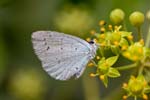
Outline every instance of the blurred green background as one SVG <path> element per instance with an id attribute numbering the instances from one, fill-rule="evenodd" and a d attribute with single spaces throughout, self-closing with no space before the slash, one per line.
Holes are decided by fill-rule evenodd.
<path id="1" fill-rule="evenodd" d="M 53 30 L 73 34 L 82 38 L 88 37 L 90 30 L 95 29 L 99 30 L 98 24 L 99 20 L 104 19 L 109 23 L 109 12 L 115 8 L 120 8 L 124 10 L 126 14 L 126 22 L 128 30 L 135 32 L 135 30 L 130 24 L 128 18 L 129 14 L 137 10 L 143 12 L 144 14 L 149 10 L 150 6 L 150 0 L 0 0 L 0 100 L 121 100 L 123 92 L 121 88 L 121 84 L 128 79 L 128 71 L 123 73 L 121 77 L 117 79 L 111 79 L 109 83 L 109 87 L 105 88 L 102 83 L 98 78 L 90 78 L 89 75 L 90 72 L 94 71 L 94 68 L 87 68 L 84 74 L 81 78 L 77 80 L 61 81 L 57 81 L 49 77 L 47 73 L 43 71 L 40 62 L 35 55 L 32 48 L 31 39 L 31 33 L 38 30 Z M 148 26 L 148 22 L 146 21 L 143 26 L 142 30 L 144 37 L 147 32 Z"/>

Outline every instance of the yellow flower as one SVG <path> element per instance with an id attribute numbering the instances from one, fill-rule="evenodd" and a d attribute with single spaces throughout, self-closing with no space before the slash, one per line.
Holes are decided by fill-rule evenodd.
<path id="1" fill-rule="evenodd" d="M 104 80 L 105 79 L 105 75 L 100 75 L 99 79 L 100 77 L 100 80 Z"/>
<path id="2" fill-rule="evenodd" d="M 133 36 L 131 35 L 130 35 L 126 37 L 130 40 L 133 40 Z"/>
<path id="3" fill-rule="evenodd" d="M 99 20 L 99 25 L 102 26 L 106 24 L 107 23 L 103 20 L 101 20 L 100 22 Z"/>
<path id="4" fill-rule="evenodd" d="M 136 43 L 130 46 L 129 47 L 126 51 L 123 52 L 123 56 L 124 56 L 129 59 L 133 61 L 137 61 L 142 59 L 144 56 L 144 52 L 143 47 L 140 43 Z"/>
<path id="5" fill-rule="evenodd" d="M 97 75 L 93 73 L 92 74 L 91 72 L 90 77 L 95 77 Z"/>

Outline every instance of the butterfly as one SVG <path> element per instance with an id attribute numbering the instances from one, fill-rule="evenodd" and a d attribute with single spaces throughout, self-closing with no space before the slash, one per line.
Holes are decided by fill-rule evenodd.
<path id="1" fill-rule="evenodd" d="M 67 80 L 71 78 L 72 77 L 79 78 L 83 73 L 86 67 L 87 63 L 95 57 L 98 46 L 93 41 L 89 42 L 86 41 L 74 36 L 65 34 L 63 33 L 52 31 L 38 31 L 32 33 L 32 42 L 35 53 L 41 62 L 43 69 L 52 77 L 57 80 Z"/>

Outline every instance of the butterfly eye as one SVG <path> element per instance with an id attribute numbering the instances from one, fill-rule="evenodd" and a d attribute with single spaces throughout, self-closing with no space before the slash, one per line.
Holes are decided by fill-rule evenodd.
<path id="1" fill-rule="evenodd" d="M 94 41 L 92 40 L 87 43 L 91 44 L 94 44 Z"/>

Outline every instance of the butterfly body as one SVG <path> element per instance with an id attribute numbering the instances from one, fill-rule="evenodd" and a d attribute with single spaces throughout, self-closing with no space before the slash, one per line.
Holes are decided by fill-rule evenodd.
<path id="1" fill-rule="evenodd" d="M 90 60 L 94 58 L 96 53 L 97 47 L 98 46 L 94 43 L 89 43 L 77 37 L 69 35 L 62 33 L 51 31 L 37 31 L 32 34 L 32 39 L 33 47 L 35 51 L 36 54 L 41 61 L 44 69 L 50 76 L 58 80 L 67 80 L 74 76 L 77 78 L 79 78 L 82 74 L 85 69 L 86 66 L 89 61 Z"/>

